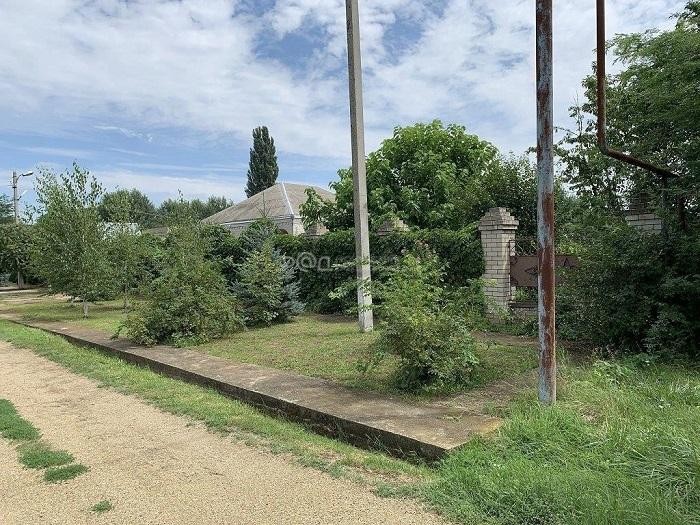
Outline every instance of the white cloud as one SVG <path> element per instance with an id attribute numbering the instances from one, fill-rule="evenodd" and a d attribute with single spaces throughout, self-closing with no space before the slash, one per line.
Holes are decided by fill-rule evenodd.
<path id="1" fill-rule="evenodd" d="M 0 0 L 0 131 L 21 129 L 22 121 L 42 121 L 47 128 L 75 127 L 85 120 L 99 123 L 95 128 L 147 141 L 154 130 L 174 128 L 205 136 L 226 134 L 248 142 L 251 128 L 264 123 L 271 127 L 281 152 L 338 159 L 338 166 L 348 162 L 349 139 L 345 63 L 345 17 L 343 0 L 280 0 L 263 16 L 253 17 L 235 0 L 130 1 L 104 0 Z M 438 3 L 413 0 L 365 0 L 361 11 L 366 90 L 365 99 L 369 150 L 396 125 L 442 116 L 444 120 L 460 122 L 506 149 L 523 150 L 534 140 L 534 2 L 530 0 L 447 0 Z M 567 124 L 566 110 L 579 90 L 580 79 L 589 72 L 595 43 L 594 1 L 556 2 L 555 55 L 557 125 Z M 668 24 L 667 17 L 684 6 L 682 0 L 608 0 L 609 35 Z M 304 67 L 293 66 L 281 59 L 260 58 L 255 51 L 263 38 L 282 38 L 292 34 L 303 35 L 314 29 L 323 36 Z M 402 26 L 411 26 L 417 35 L 397 46 L 394 32 Z"/>
<path id="2" fill-rule="evenodd" d="M 175 176 L 167 174 L 136 171 L 124 169 L 96 169 L 91 172 L 104 186 L 107 191 L 119 188 L 137 188 L 152 197 L 156 202 L 171 198 L 176 198 L 179 190 L 185 199 L 200 198 L 205 199 L 212 195 L 222 195 L 233 199 L 237 202 L 245 198 L 244 191 L 246 180 L 238 178 L 223 177 L 213 173 L 202 176 Z"/>
<path id="3" fill-rule="evenodd" d="M 50 156 L 57 157 L 67 157 L 75 160 L 89 158 L 93 156 L 93 152 L 89 151 L 74 149 L 50 147 L 38 147 L 30 146 L 28 147 L 23 147 L 15 148 L 27 152 Z"/>

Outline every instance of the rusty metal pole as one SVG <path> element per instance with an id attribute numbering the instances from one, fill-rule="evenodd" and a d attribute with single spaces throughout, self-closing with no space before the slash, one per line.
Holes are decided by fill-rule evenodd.
<path id="1" fill-rule="evenodd" d="M 362 76 L 358 0 L 346 0 L 346 16 L 347 30 L 350 109 L 354 204 L 354 217 L 356 257 L 358 288 L 357 292 L 359 328 L 361 332 L 373 331 L 372 297 L 369 288 L 371 277 L 369 237 L 364 132 Z"/>
<path id="2" fill-rule="evenodd" d="M 554 138 L 553 109 L 553 31 L 552 0 L 536 0 L 536 66 L 537 88 L 537 158 L 538 192 L 537 234 L 538 244 L 538 314 L 539 336 L 539 401 L 545 404 L 553 404 L 556 400 L 556 345 L 555 322 L 555 263 L 554 240 L 554 163 L 553 142 Z"/>

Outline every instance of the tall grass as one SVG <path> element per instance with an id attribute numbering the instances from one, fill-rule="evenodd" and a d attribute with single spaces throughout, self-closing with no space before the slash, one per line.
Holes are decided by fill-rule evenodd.
<path id="1" fill-rule="evenodd" d="M 484 519 L 501 524 L 700 524 L 700 375 L 693 369 L 669 366 L 649 366 L 645 368 L 616 363 L 601 363 L 591 368 L 567 370 L 568 380 L 558 405 L 552 409 L 539 406 L 533 398 L 524 399 L 510 407 L 508 420 L 497 439 L 474 441 L 442 462 L 437 480 L 426 487 L 425 496 L 449 515 L 463 523 L 482 523 Z"/>

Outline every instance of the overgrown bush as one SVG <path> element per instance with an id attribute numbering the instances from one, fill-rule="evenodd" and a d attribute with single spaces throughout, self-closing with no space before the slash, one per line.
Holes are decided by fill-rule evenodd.
<path id="1" fill-rule="evenodd" d="M 205 258 L 208 249 L 206 239 L 200 224 L 189 218 L 179 218 L 172 228 L 162 256 L 160 274 L 152 283 L 147 300 L 130 314 L 120 329 L 125 329 L 128 337 L 139 343 L 150 345 L 160 343 L 181 345 L 202 343 L 243 328 L 242 312 L 237 301 L 228 288 L 226 280 L 215 263 Z"/>
<path id="2" fill-rule="evenodd" d="M 369 366 L 377 363 L 387 355 L 395 355 L 401 360 L 396 376 L 397 387 L 405 390 L 416 391 L 424 389 L 445 390 L 468 380 L 473 369 L 479 363 L 474 353 L 475 343 L 469 332 L 469 326 L 458 305 L 452 302 L 443 282 L 443 270 L 437 257 L 423 246 L 416 254 L 410 253 L 404 255 L 385 284 L 378 287 L 378 294 L 382 304 L 376 309 L 381 319 L 381 328 Z"/>
<path id="3" fill-rule="evenodd" d="M 295 279 L 294 268 L 277 252 L 273 249 L 271 243 L 267 242 L 258 249 L 254 249 L 240 266 L 238 273 L 239 280 L 235 285 L 235 292 L 240 301 L 244 311 L 245 322 L 249 325 L 269 325 L 276 322 L 285 322 L 303 311 L 303 305 L 299 300 L 299 284 Z"/>
<path id="4" fill-rule="evenodd" d="M 666 234 L 652 234 L 638 231 L 619 221 L 589 230 L 588 241 L 580 255 L 581 267 L 568 273 L 560 289 L 559 310 L 562 333 L 566 337 L 589 342 L 609 352 L 646 352 L 666 356 L 684 354 L 698 357 L 700 336 L 700 238 L 696 227 L 684 232 L 671 230 Z"/>

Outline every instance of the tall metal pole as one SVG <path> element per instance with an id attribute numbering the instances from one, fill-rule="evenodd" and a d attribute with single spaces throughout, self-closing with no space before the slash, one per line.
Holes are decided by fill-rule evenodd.
<path id="1" fill-rule="evenodd" d="M 538 261 L 538 313 L 539 335 L 539 400 L 546 405 L 556 402 L 556 345 L 555 322 L 555 271 L 554 232 L 554 173 L 553 150 L 553 31 L 552 0 L 536 0 L 537 134 L 538 211 L 537 215 Z"/>
<path id="2" fill-rule="evenodd" d="M 15 223 L 19 223 L 19 204 L 18 185 L 18 181 L 19 177 L 15 171 L 13 171 L 12 176 L 13 200 L 14 219 Z"/>
<path id="3" fill-rule="evenodd" d="M 19 225 L 19 201 L 18 184 L 19 178 L 23 175 L 19 175 L 13 170 L 12 177 L 13 199 L 14 219 L 15 223 Z M 17 261 L 17 272 L 16 276 L 17 280 L 17 288 L 21 290 L 24 286 L 24 282 L 23 277 L 19 269 L 19 261 Z"/>
<path id="4" fill-rule="evenodd" d="M 347 31 L 350 110 L 352 159 L 354 191 L 354 214 L 356 257 L 358 288 L 357 295 L 359 328 L 361 332 L 373 331 L 372 297 L 369 288 L 371 278 L 366 175 L 363 111 L 363 100 L 359 16 L 358 0 L 346 0 L 346 15 Z"/>

